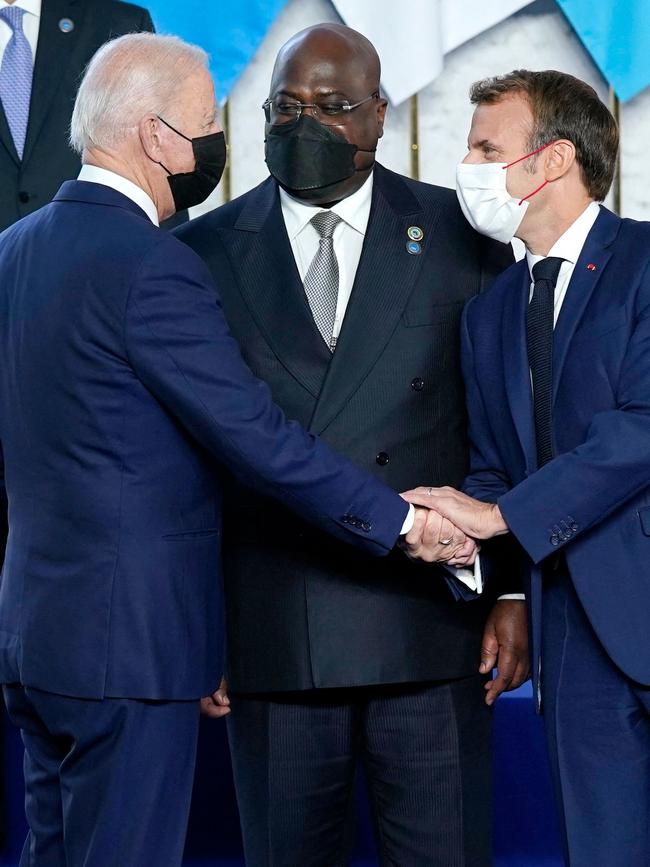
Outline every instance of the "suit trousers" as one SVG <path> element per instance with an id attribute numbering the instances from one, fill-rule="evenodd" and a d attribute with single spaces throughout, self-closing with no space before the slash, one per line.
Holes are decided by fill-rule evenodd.
<path id="1" fill-rule="evenodd" d="M 566 864 L 572 867 L 647 867 L 650 862 L 650 688 L 632 682 L 612 661 L 593 630 L 566 571 L 546 574 L 543 597 L 542 653 L 542 705 L 560 820 Z"/>
<path id="2" fill-rule="evenodd" d="M 247 867 L 341 867 L 348 864 L 353 836 L 353 810 L 356 768 L 362 762 L 367 779 L 381 867 L 487 867 L 491 862 L 491 712 L 484 702 L 483 675 L 455 681 L 285 693 L 260 696 L 233 694 L 228 726 Z"/>
<path id="3" fill-rule="evenodd" d="M 165 867 L 179 867 L 182 860 L 195 765 L 199 718 L 199 702 L 167 702 L 118 699 L 80 700 L 13 685 L 4 687 L 5 700 L 11 721 L 20 729 L 25 748 L 26 811 L 29 829 L 19 867 Z"/>

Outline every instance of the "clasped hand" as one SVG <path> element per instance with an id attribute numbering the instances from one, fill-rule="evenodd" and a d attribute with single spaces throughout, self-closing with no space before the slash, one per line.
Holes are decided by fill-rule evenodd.
<path id="1" fill-rule="evenodd" d="M 416 508 L 413 526 L 401 542 L 401 546 L 409 557 L 427 562 L 439 562 L 454 567 L 468 567 L 473 565 L 479 550 L 477 543 L 433 508 Z"/>

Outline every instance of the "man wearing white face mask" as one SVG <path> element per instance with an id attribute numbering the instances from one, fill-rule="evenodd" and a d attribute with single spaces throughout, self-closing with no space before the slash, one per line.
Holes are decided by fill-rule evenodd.
<path id="1" fill-rule="evenodd" d="M 573 867 L 647 867 L 650 857 L 647 823 L 650 812 L 650 253 L 650 224 L 620 219 L 599 204 L 609 191 L 617 159 L 618 133 L 614 119 L 590 86 L 564 73 L 519 71 L 475 84 L 470 95 L 476 107 L 469 137 L 469 153 L 458 171 L 459 200 L 473 227 L 504 242 L 516 235 L 527 245 L 526 259 L 509 268 L 487 292 L 469 302 L 463 320 L 463 366 L 468 395 L 472 465 L 463 494 L 451 489 L 417 490 L 411 500 L 428 502 L 469 535 L 484 539 L 509 532 L 518 543 L 531 614 L 536 691 L 544 716 L 562 826 L 566 862 Z"/>

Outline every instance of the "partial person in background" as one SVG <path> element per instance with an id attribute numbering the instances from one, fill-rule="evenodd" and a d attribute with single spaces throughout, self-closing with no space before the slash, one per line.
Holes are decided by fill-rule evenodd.
<path id="1" fill-rule="evenodd" d="M 518 543 L 531 611 L 535 684 L 546 728 L 567 865 L 575 867 L 646 867 L 650 862 L 650 288 L 650 223 L 621 219 L 602 206 L 615 174 L 619 134 L 614 118 L 589 85 L 562 72 L 519 70 L 475 83 L 470 94 L 475 110 L 469 136 L 469 152 L 458 172 L 459 194 L 469 218 L 480 232 L 506 241 L 515 234 L 526 244 L 526 257 L 499 277 L 490 291 L 467 305 L 463 328 L 463 360 L 469 407 L 472 462 L 464 490 L 477 499 L 449 490 L 418 491 L 413 501 L 438 508 L 466 532 L 483 539 L 510 532 Z"/>
<path id="2" fill-rule="evenodd" d="M 521 684 L 528 672 L 525 607 L 518 599 L 496 601 L 499 594 L 522 589 L 499 574 L 473 602 L 456 602 L 439 567 L 417 565 L 396 551 L 381 563 L 334 541 L 278 507 L 235 484 L 228 490 L 225 562 L 229 684 L 232 692 L 229 731 L 248 867 L 338 867 L 348 862 L 356 770 L 363 763 L 370 790 L 381 864 L 417 867 L 487 866 L 491 860 L 491 715 L 484 688 L 497 655 L 501 674 L 487 694 L 491 703 L 501 690 Z M 227 318 L 251 368 L 268 383 L 282 408 L 370 473 L 399 489 L 424 479 L 459 485 L 468 468 L 466 418 L 459 355 L 459 322 L 464 302 L 485 288 L 512 260 L 510 247 L 486 240 L 466 223 L 453 192 L 398 176 L 374 161 L 387 104 L 380 94 L 380 61 L 366 37 L 340 24 L 314 26 L 296 35 L 279 51 L 266 104 L 266 159 L 272 177 L 237 200 L 177 230 L 178 236 L 204 257 L 217 283 Z"/>
<path id="3" fill-rule="evenodd" d="M 158 225 L 160 219 L 205 200 L 217 185 L 227 156 L 205 52 L 174 38 L 134 33 L 108 43 L 95 55 L 82 81 L 72 117 L 71 140 L 84 163 L 78 179 L 64 183 L 52 202 L 0 234 L 0 442 L 10 522 L 0 593 L 0 680 L 10 716 L 25 743 L 26 810 L 30 829 L 21 862 L 24 867 L 177 867 L 181 862 L 194 768 L 200 699 L 216 690 L 222 671 L 220 552 L 221 500 L 217 466 L 227 466 L 252 487 L 248 497 L 270 495 L 342 540 L 376 555 L 386 555 L 402 533 L 422 555 L 451 560 L 466 542 L 433 513 L 416 512 L 386 485 L 361 471 L 283 415 L 264 384 L 251 375 L 229 333 L 207 269 L 197 255 Z M 426 540 L 430 517 L 435 532 L 448 534 L 449 546 Z M 290 520 L 283 532 L 295 537 L 298 525 Z M 246 531 L 253 542 L 257 529 L 248 523 Z"/>

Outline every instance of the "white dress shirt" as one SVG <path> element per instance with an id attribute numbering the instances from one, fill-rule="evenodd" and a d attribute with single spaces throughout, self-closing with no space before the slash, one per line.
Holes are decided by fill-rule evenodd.
<path id="1" fill-rule="evenodd" d="M 23 17 L 23 30 L 32 50 L 32 58 L 35 59 L 40 25 L 41 9 L 41 4 L 42 0 L 17 0 L 12 4 L 7 3 L 6 0 L 0 0 L 0 10 L 11 5 L 25 10 Z M 10 26 L 0 18 L 0 67 L 4 56 L 4 51 L 12 36 L 13 32 Z"/>
<path id="2" fill-rule="evenodd" d="M 338 338 L 348 305 L 361 255 L 370 214 L 373 185 L 372 171 L 360 189 L 328 209 L 308 204 L 293 197 L 280 187 L 281 209 L 299 275 L 303 283 L 311 263 L 319 249 L 320 235 L 310 221 L 319 212 L 330 210 L 341 218 L 341 222 L 334 228 L 333 245 L 339 268 L 339 283 L 336 313 L 332 338 Z M 452 569 L 455 575 L 472 589 L 480 593 L 482 586 L 480 563 L 478 557 L 474 569 Z M 412 527 L 415 513 L 412 505 L 400 533 L 405 535 Z"/>
<path id="3" fill-rule="evenodd" d="M 581 214 L 555 243 L 549 251 L 548 257 L 558 257 L 565 260 L 561 265 L 555 290 L 554 299 L 554 326 L 556 325 L 576 263 L 581 253 L 587 238 L 600 212 L 600 206 L 595 202 L 591 202 Z M 536 255 L 527 250 L 526 255 L 531 278 L 530 299 L 533 293 L 532 270 L 535 264 L 546 257 L 542 255 Z"/>
<path id="4" fill-rule="evenodd" d="M 154 225 L 159 226 L 159 217 L 154 202 L 144 190 L 128 179 L 112 171 L 92 165 L 84 164 L 78 176 L 78 180 L 105 185 L 121 193 L 130 199 L 144 211 Z"/>

